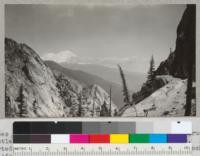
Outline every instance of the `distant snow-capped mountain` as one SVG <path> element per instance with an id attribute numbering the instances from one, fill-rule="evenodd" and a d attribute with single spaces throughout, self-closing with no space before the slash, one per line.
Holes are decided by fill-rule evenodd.
<path id="1" fill-rule="evenodd" d="M 15 41 L 11 39 L 6 38 L 5 42 L 5 103 L 6 117 L 51 117 L 90 116 L 99 116 L 106 113 L 102 110 L 109 110 L 110 108 L 109 94 L 106 91 L 96 84 L 92 84 L 91 86 L 84 85 L 80 82 L 58 72 L 52 71 L 52 69 L 46 64 L 44 62 L 35 51 L 25 44 L 20 44 Z M 117 106 L 111 100 L 111 115 L 114 115 L 114 112 L 117 111 Z"/>

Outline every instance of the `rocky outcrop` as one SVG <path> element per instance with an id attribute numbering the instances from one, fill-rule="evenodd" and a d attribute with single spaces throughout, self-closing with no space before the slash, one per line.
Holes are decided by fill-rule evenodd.
<path id="1" fill-rule="evenodd" d="M 186 100 L 186 94 L 185 94 L 187 87 L 187 80 L 183 80 L 179 78 L 175 78 L 167 75 L 168 76 L 160 76 L 160 79 L 166 80 L 169 82 L 168 83 L 159 89 L 158 89 L 149 96 L 140 102 L 135 106 L 137 111 L 137 116 L 142 117 L 168 117 L 172 116 L 175 117 L 179 117 L 184 116 Z M 127 117 L 136 116 L 136 113 L 134 108 L 133 107 L 129 107 L 123 112 L 122 116 Z M 193 114 L 195 112 L 192 112 L 192 116 Z M 191 105 L 195 105 L 194 103 Z"/>
<path id="2" fill-rule="evenodd" d="M 83 71 L 85 70 L 80 69 L 80 70 L 75 69 L 71 69 L 69 64 L 69 68 L 65 63 L 65 65 L 64 67 L 62 63 L 61 65 L 53 61 L 45 61 L 46 65 L 48 65 L 54 72 L 58 71 L 66 76 L 70 79 L 76 80 L 77 81 L 83 86 L 90 86 L 94 84 L 101 86 L 107 93 L 110 91 L 110 86 L 112 89 L 112 99 L 117 106 L 120 107 L 122 106 L 123 102 L 123 96 L 121 92 L 121 86 L 118 84 L 111 81 L 108 81 L 99 76 Z M 102 73 L 103 75 L 103 72 Z"/>
<path id="3" fill-rule="evenodd" d="M 168 89 L 171 84 L 172 89 L 174 84 L 175 85 L 177 84 L 171 82 L 173 81 L 168 78 L 172 76 L 178 78 L 173 80 L 184 79 L 188 79 L 188 84 L 192 83 L 192 79 L 195 80 L 195 42 L 196 42 L 195 38 L 196 32 L 195 34 L 196 18 L 196 5 L 187 5 L 186 9 L 177 28 L 177 32 L 176 47 L 174 52 L 171 52 L 166 60 L 160 63 L 158 69 L 154 72 L 155 78 L 150 84 L 148 81 L 144 83 L 140 91 L 133 94 L 132 97 L 136 105 L 137 109 L 141 109 L 140 115 L 145 116 L 145 111 L 150 110 L 154 113 L 149 116 L 162 116 L 162 114 L 156 114 L 161 110 L 154 111 L 156 110 L 151 110 L 154 105 L 150 106 L 150 101 L 144 99 L 151 99 L 151 97 L 155 95 L 155 93 L 162 89 L 162 87 Z M 183 117 L 187 98 L 185 96 L 186 88 L 186 83 L 184 83 L 182 91 L 177 91 L 175 98 L 173 93 L 171 99 L 170 99 L 162 100 L 158 103 L 159 107 L 166 106 L 166 108 L 173 105 L 177 103 L 176 99 L 181 103 L 180 108 L 181 112 L 181 116 Z M 136 111 L 134 115 L 135 108 L 131 107 L 127 107 L 122 113 L 123 114 L 127 110 L 131 110 L 128 108 L 132 108 L 132 115 L 136 117 Z M 192 103 L 192 104 L 188 106 L 194 108 L 195 94 L 194 90 Z M 167 112 L 163 113 L 164 116 L 170 115 L 175 116 L 180 113 L 171 114 L 169 110 L 168 114 Z M 190 115 L 194 115 L 195 110 L 192 110 Z M 163 76 L 167 74 L 169 76 Z M 174 97 L 174 101 L 172 100 Z M 156 97 L 159 98 L 163 97 Z M 190 76 L 190 81 L 189 79 Z M 185 81 L 187 80 L 182 80 Z"/>
<path id="4" fill-rule="evenodd" d="M 195 45 L 196 39 L 195 41 L 196 19 L 196 6 L 194 5 L 187 5 L 187 7 L 178 26 L 177 31 L 176 47 L 174 52 L 170 54 L 168 58 L 165 61 L 161 62 L 161 63 L 156 72 L 157 75 L 164 75 L 169 74 L 167 75 L 172 75 L 175 77 L 183 78 L 188 78 L 189 69 L 189 64 L 192 63 L 193 69 L 195 72 Z M 190 60 L 190 57 L 192 61 L 188 61 Z M 192 76 L 195 77 L 195 76 L 196 75 Z"/>
<path id="5" fill-rule="evenodd" d="M 59 93 L 56 84 L 57 82 L 50 68 L 46 66 L 34 50 L 33 50 L 25 44 L 19 44 L 13 40 L 5 38 L 5 72 L 6 94 L 6 100 L 7 110 L 7 116 L 12 117 L 16 116 L 20 117 L 20 105 L 23 103 L 26 108 L 26 114 L 23 114 L 29 117 L 59 117 L 64 116 L 67 114 L 63 108 L 64 104 L 62 100 L 59 96 Z M 23 89 L 23 93 L 19 92 L 21 87 Z M 23 98 L 19 98 L 21 94 L 23 94 Z"/>
<path id="6" fill-rule="evenodd" d="M 6 38 L 5 41 L 5 103 L 6 117 L 74 117 L 81 116 L 85 117 L 96 116 L 100 116 L 101 108 L 104 104 L 109 110 L 110 106 L 109 94 L 99 86 L 94 84 L 91 86 L 87 86 L 69 77 L 61 71 L 52 70 L 48 67 L 35 51 L 25 44 L 20 44 L 15 41 L 11 39 Z M 111 100 L 112 117 L 114 115 L 114 111 L 118 109 L 115 104 Z"/>
<path id="7" fill-rule="evenodd" d="M 161 62 L 159 66 L 155 72 L 156 79 L 150 84 L 148 82 L 144 83 L 141 89 L 136 95 L 139 95 L 139 99 L 138 96 L 133 95 L 136 100 L 136 104 L 139 100 L 140 101 L 161 87 L 165 85 L 166 84 L 161 82 L 164 80 L 158 79 L 160 74 L 161 75 L 169 75 L 180 78 L 184 79 L 188 78 L 189 73 L 190 69 L 189 68 L 192 63 L 193 69 L 194 72 L 195 70 L 195 19 L 195 5 L 187 5 L 187 7 L 178 26 L 177 31 L 177 33 L 176 48 L 174 52 L 170 52 L 170 54 L 166 60 L 162 62 Z M 193 77 L 194 79 L 195 77 L 195 73 Z"/>
<path id="8" fill-rule="evenodd" d="M 95 84 L 87 85 L 89 84 L 84 83 L 84 82 L 81 78 L 82 73 L 78 73 L 78 71 L 74 71 L 63 67 L 56 63 L 51 61 L 50 63 L 49 61 L 45 63 L 52 69 L 52 70 L 58 81 L 61 86 L 68 84 L 64 92 L 64 97 L 62 93 L 61 93 L 63 100 L 69 102 L 64 102 L 69 104 L 70 110 L 69 116 L 75 117 L 77 114 L 88 117 L 92 116 L 96 117 L 100 116 L 101 108 L 103 104 L 104 104 L 108 111 L 110 108 L 110 95 L 104 90 L 102 86 Z M 111 115 L 114 116 L 114 112 L 118 110 L 118 109 L 115 103 L 111 99 Z M 79 105 L 81 100 L 82 106 Z M 65 81 L 65 83 L 64 83 L 60 81 Z M 78 74 L 79 78 L 77 79 Z M 61 88 L 65 88 L 63 87 L 58 87 Z M 81 110 L 81 112 L 77 112 Z M 67 97 L 66 95 L 67 92 Z"/>

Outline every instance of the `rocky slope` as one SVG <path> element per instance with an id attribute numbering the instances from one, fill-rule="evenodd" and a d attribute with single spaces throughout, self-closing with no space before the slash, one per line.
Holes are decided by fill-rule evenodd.
<path id="1" fill-rule="evenodd" d="M 110 90 L 110 85 L 112 88 L 112 99 L 113 101 L 119 108 L 122 107 L 123 100 L 123 96 L 121 92 L 122 90 L 122 89 L 121 85 L 118 84 L 111 81 L 108 81 L 99 76 L 89 73 L 85 72 L 81 70 L 73 70 L 69 68 L 63 66 L 55 62 L 51 61 L 45 61 L 45 62 L 54 72 L 58 71 L 62 73 L 69 78 L 77 81 L 80 83 L 84 86 L 90 86 L 94 84 L 96 84 L 100 86 L 107 92 L 111 91 Z M 103 76 L 103 73 L 102 74 Z"/>
<path id="2" fill-rule="evenodd" d="M 187 80 L 183 80 L 179 78 L 175 78 L 171 76 L 160 76 L 160 77 L 165 79 L 169 82 L 161 88 L 157 90 L 149 96 L 140 102 L 136 105 L 137 115 L 137 116 L 144 117 L 148 116 L 149 117 L 168 116 L 184 116 L 185 110 L 186 94 L 185 94 L 187 86 Z M 134 108 L 132 107 L 127 108 L 122 115 L 126 117 L 131 116 L 136 116 L 136 113 Z M 193 103 L 193 108 L 195 107 L 194 101 Z M 194 108 L 193 110 L 193 115 L 194 113 Z"/>
<path id="3" fill-rule="evenodd" d="M 97 85 L 89 86 L 84 86 L 77 81 L 61 75 L 53 73 L 51 69 L 47 66 L 35 51 L 25 44 L 20 44 L 15 41 L 11 39 L 5 38 L 5 80 L 6 84 L 5 89 L 5 99 L 6 117 L 56 117 L 79 116 L 99 116 L 101 108 L 104 103 L 108 109 L 109 105 L 109 96 L 107 92 Z M 112 116 L 117 108 L 112 101 Z"/>
<path id="4" fill-rule="evenodd" d="M 66 105 L 70 108 L 70 111 L 68 116 L 72 117 L 81 116 L 88 117 L 92 117 L 90 116 L 96 117 L 100 116 L 100 112 L 101 113 L 105 114 L 102 111 L 102 107 L 104 104 L 108 111 L 110 108 L 110 96 L 103 88 L 96 84 L 88 85 L 79 80 L 82 78 L 80 76 L 78 82 L 77 79 L 72 79 L 73 75 L 71 72 L 66 72 L 69 70 L 65 70 L 62 68 L 53 68 L 50 66 L 57 80 L 58 84 L 57 83 L 60 93 L 61 97 Z M 111 99 L 111 115 L 114 116 L 114 112 L 119 110 L 118 109 L 114 102 Z M 82 103 L 81 105 L 80 107 L 80 103 Z"/>
<path id="5" fill-rule="evenodd" d="M 44 117 L 48 116 L 53 117 L 59 117 L 65 115 L 65 111 L 63 108 L 64 104 L 59 95 L 58 90 L 56 87 L 56 80 L 50 68 L 47 67 L 36 53 L 29 47 L 25 44 L 19 44 L 13 40 L 7 38 L 5 41 L 5 71 L 6 93 L 6 104 L 8 108 L 8 116 L 18 116 L 20 111 L 18 106 L 21 104 L 20 100 L 24 102 L 27 108 L 27 116 L 31 117 L 35 117 L 39 116 Z M 20 95 L 20 87 L 23 87 L 23 91 L 24 99 L 17 100 Z M 37 113 L 34 113 L 33 106 L 38 104 Z"/>
<path id="6" fill-rule="evenodd" d="M 178 26 L 177 31 L 176 47 L 174 52 L 170 54 L 168 58 L 165 61 L 161 62 L 161 63 L 156 72 L 157 75 L 165 75 L 167 74 L 175 76 L 173 77 L 184 78 L 188 78 L 188 69 L 190 62 L 189 63 L 189 58 L 193 59 L 192 60 L 192 64 L 194 72 L 195 70 L 195 45 L 196 39 L 195 41 L 196 14 L 196 6 L 194 5 L 187 5 L 187 7 Z"/>
<path id="7" fill-rule="evenodd" d="M 196 40 L 195 40 L 196 10 L 196 5 L 187 5 L 186 9 L 177 28 L 177 35 L 176 46 L 175 51 L 170 53 L 170 54 L 166 60 L 160 63 L 159 67 L 157 69 L 154 73 L 155 77 L 157 77 L 153 82 L 149 83 L 148 82 L 144 83 L 140 91 L 134 94 L 133 95 L 138 113 L 139 116 L 184 116 L 184 112 L 186 108 L 186 89 L 188 86 L 192 86 L 193 81 L 195 81 L 195 44 Z M 195 86 L 190 91 L 190 99 L 192 102 L 191 108 L 192 108 L 190 115 L 195 115 Z M 123 116 L 129 116 L 130 113 L 132 117 L 137 114 L 134 111 L 133 107 L 127 106 L 120 111 Z M 171 76 L 171 80 L 164 83 L 158 80 L 158 77 L 166 79 L 166 76 L 163 77 L 162 75 L 166 75 Z M 188 80 L 190 85 L 186 86 Z"/>

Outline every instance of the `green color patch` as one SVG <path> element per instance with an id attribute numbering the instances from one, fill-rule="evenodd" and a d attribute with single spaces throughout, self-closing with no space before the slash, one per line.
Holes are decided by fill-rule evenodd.
<path id="1" fill-rule="evenodd" d="M 149 143 L 149 134 L 129 134 L 129 143 Z"/>

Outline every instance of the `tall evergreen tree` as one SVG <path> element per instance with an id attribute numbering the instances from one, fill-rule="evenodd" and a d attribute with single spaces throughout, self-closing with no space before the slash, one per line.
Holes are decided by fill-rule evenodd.
<path id="1" fill-rule="evenodd" d="M 78 107 L 77 116 L 80 117 L 82 116 L 82 94 L 81 92 L 78 96 L 78 100 L 79 102 Z"/>
<path id="2" fill-rule="evenodd" d="M 93 96 L 92 110 L 92 116 L 93 118 L 96 114 L 97 112 L 96 108 L 97 109 L 95 105 L 95 101 L 98 100 L 97 95 L 97 87 L 95 87 L 94 90 L 93 94 L 94 98 Z M 89 96 L 89 95 L 88 94 L 88 96 Z"/>
<path id="3" fill-rule="evenodd" d="M 70 91 L 69 93 L 70 88 L 72 91 L 72 88 L 70 84 L 69 80 L 68 80 L 63 76 L 65 75 L 60 74 L 57 78 L 56 76 L 57 82 L 56 87 L 57 87 L 61 98 L 64 102 L 67 107 L 71 107 L 72 103 L 71 100 Z"/>
<path id="4" fill-rule="evenodd" d="M 95 115 L 95 100 L 93 100 L 92 106 L 93 104 L 92 109 L 92 117 L 96 116 Z"/>
<path id="5" fill-rule="evenodd" d="M 112 105 L 111 107 L 112 99 L 112 87 L 110 85 L 109 98 L 109 115 L 111 118 L 112 114 Z"/>
<path id="6" fill-rule="evenodd" d="M 153 54 L 150 61 L 150 67 L 148 73 L 147 79 L 147 83 L 152 83 L 154 81 L 155 75 L 155 64 Z"/>
<path id="7" fill-rule="evenodd" d="M 106 116 L 110 116 L 109 110 L 106 105 L 106 104 L 105 100 L 103 104 L 101 107 L 100 116 L 104 116 L 105 117 Z"/>
<path id="8" fill-rule="evenodd" d="M 122 69 L 120 65 L 118 65 L 119 70 L 122 81 L 123 88 L 123 92 L 124 100 L 125 104 L 131 105 L 130 100 L 130 96 L 127 86 L 125 76 Z"/>
<path id="9" fill-rule="evenodd" d="M 39 114 L 38 113 L 38 107 L 39 109 L 38 104 L 36 98 L 33 102 L 32 107 L 34 108 L 32 108 L 35 115 Z"/>
<path id="10" fill-rule="evenodd" d="M 10 98 L 7 93 L 7 85 L 5 85 L 5 115 L 6 117 L 10 117 L 12 112 L 11 111 L 11 103 Z"/>
<path id="11" fill-rule="evenodd" d="M 114 116 L 118 116 L 118 112 L 117 109 L 114 109 Z"/>
<path id="12" fill-rule="evenodd" d="M 18 107 L 19 109 L 19 117 L 27 117 L 28 112 L 27 109 L 27 104 L 25 102 L 24 89 L 23 85 L 21 85 L 19 91 L 19 95 L 17 99 L 17 100 L 19 103 Z"/>

